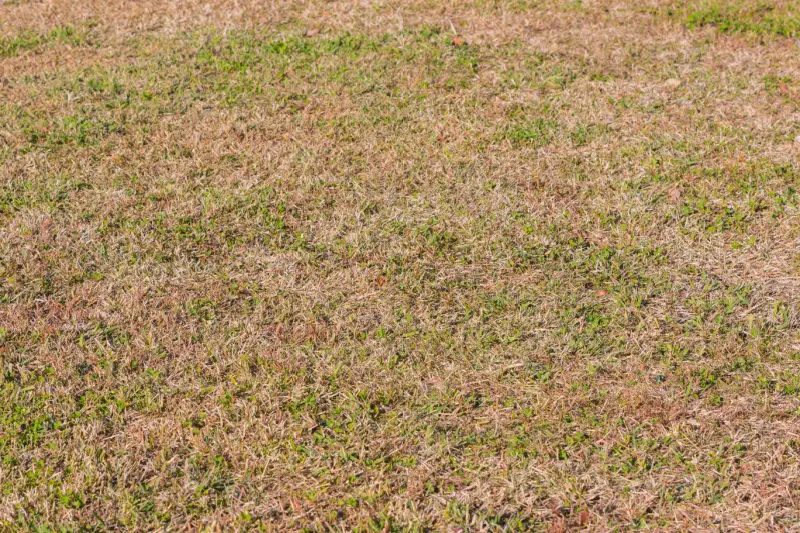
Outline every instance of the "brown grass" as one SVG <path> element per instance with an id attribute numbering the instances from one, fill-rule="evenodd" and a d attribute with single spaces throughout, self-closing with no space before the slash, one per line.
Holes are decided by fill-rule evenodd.
<path id="1" fill-rule="evenodd" d="M 793 2 L 750 3 L 482 0 L 450 1 L 114 2 L 21 1 L 0 3 L 0 529 L 50 531 L 160 530 L 483 531 L 793 531 L 800 523 L 800 371 L 798 205 L 800 138 L 800 59 Z"/>

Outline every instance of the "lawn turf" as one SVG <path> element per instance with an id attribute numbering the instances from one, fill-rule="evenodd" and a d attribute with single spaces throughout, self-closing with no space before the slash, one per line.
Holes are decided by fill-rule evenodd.
<path id="1" fill-rule="evenodd" d="M 0 531 L 774 531 L 800 528 L 800 20 L 795 2 L 446 0 L 306 1 L 5 1 L 0 11 Z"/>

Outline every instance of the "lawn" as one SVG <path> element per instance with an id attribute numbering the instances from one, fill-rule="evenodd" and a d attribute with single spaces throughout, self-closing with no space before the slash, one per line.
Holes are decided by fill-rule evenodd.
<path id="1" fill-rule="evenodd" d="M 800 4 L 791 0 L 465 0 L 140 0 L 4 0 L 0 10 L 0 531 L 447 531 L 796 531 L 800 526 Z"/>

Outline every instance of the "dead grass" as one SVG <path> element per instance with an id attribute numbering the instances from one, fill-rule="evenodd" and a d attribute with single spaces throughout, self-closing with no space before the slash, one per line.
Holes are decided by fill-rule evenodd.
<path id="1" fill-rule="evenodd" d="M 794 4 L 628 2 L 433 1 L 368 2 L 7 2 L 0 6 L 0 421 L 0 522 L 4 530 L 621 531 L 791 531 L 798 527 L 800 412 L 798 189 L 800 133 L 800 55 L 793 31 Z"/>

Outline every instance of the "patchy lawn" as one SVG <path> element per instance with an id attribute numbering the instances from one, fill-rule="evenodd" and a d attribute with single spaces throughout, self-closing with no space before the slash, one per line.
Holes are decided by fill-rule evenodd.
<path id="1" fill-rule="evenodd" d="M 250 2 L 6 0 L 0 14 L 0 529 L 49 531 L 618 531 L 793 530 L 800 527 L 800 12 L 796 2 L 420 0 Z"/>

